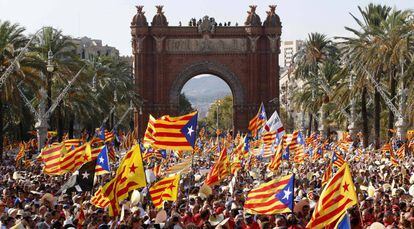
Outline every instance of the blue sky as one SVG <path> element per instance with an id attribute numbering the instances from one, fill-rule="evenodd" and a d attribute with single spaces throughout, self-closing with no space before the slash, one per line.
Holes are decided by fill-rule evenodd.
<path id="1" fill-rule="evenodd" d="M 236 22 L 243 24 L 250 4 L 258 4 L 257 11 L 263 21 L 270 4 L 277 4 L 276 11 L 281 18 L 283 27 L 282 34 L 282 40 L 305 39 L 308 33 L 317 31 L 331 36 L 348 35 L 344 29 L 345 25 L 355 27 L 353 20 L 348 12 L 358 15 L 357 5 L 365 6 L 370 2 L 386 4 L 399 9 L 414 9 L 414 0 L 358 0 L 281 0 L 277 1 L 259 0 L 252 1 L 240 0 L 159 0 L 152 1 L 148 0 L 133 1 L 129 0 L 0 0 L 0 20 L 9 20 L 20 24 L 27 28 L 28 33 L 32 33 L 44 25 L 51 25 L 63 30 L 65 34 L 71 35 L 75 37 L 84 36 L 103 40 L 104 44 L 117 47 L 123 55 L 130 55 L 131 51 L 129 26 L 131 19 L 136 12 L 135 5 L 139 4 L 143 5 L 149 22 L 156 12 L 155 5 L 164 5 L 164 10 L 170 25 L 178 25 L 180 20 L 185 26 L 192 17 L 200 18 L 205 15 L 213 16 L 218 22 L 231 21 L 233 25 Z"/>

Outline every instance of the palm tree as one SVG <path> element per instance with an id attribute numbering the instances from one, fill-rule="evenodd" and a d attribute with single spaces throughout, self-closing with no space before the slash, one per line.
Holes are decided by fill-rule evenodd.
<path id="1" fill-rule="evenodd" d="M 410 46 L 409 45 L 409 37 L 412 30 L 412 25 L 410 22 L 413 12 L 408 10 L 404 11 L 396 10 L 394 9 L 388 16 L 381 26 L 383 33 L 379 34 L 376 44 L 378 48 L 380 55 L 379 61 L 383 63 L 383 71 L 389 75 L 390 98 L 395 98 L 397 91 L 397 84 L 400 79 L 401 73 L 401 65 L 404 65 L 409 57 Z M 394 125 L 394 114 L 390 108 L 388 114 L 388 129 L 393 129 Z M 392 136 L 392 132 L 388 132 L 390 137 Z"/>
<path id="2" fill-rule="evenodd" d="M 376 42 L 383 33 L 381 25 L 387 18 L 391 9 L 389 6 L 375 5 L 371 3 L 364 9 L 358 7 L 359 11 L 362 16 L 362 21 L 353 15 L 351 14 L 359 26 L 358 30 L 347 27 L 344 28 L 354 34 L 353 37 L 340 37 L 345 41 L 347 56 L 351 57 L 348 63 L 357 75 L 366 79 L 366 75 L 365 71 L 369 71 L 378 83 L 381 79 L 381 75 L 383 75 L 383 63 L 379 61 L 380 57 L 377 47 Z M 374 138 L 375 148 L 378 149 L 380 142 L 380 119 L 381 111 L 380 94 L 376 89 L 374 95 L 374 105 L 375 109 L 374 116 Z M 367 100 L 362 97 L 363 102 Z M 367 88 L 363 88 L 364 91 Z M 363 93 L 361 94 L 365 95 L 367 94 Z"/>
<path id="3" fill-rule="evenodd" d="M 299 51 L 295 58 L 296 69 L 294 73 L 296 77 L 301 79 L 312 83 L 312 87 L 317 86 L 320 82 L 320 80 L 326 80 L 320 77 L 321 72 L 320 71 L 322 64 L 326 61 L 330 59 L 335 59 L 337 56 L 337 50 L 335 46 L 330 39 L 327 38 L 326 35 L 318 33 L 312 33 L 308 35 L 308 39 L 305 41 L 304 48 Z M 329 100 L 328 96 L 325 91 L 321 96 L 323 102 L 320 107 L 321 109 L 321 115 L 322 122 L 324 122 L 325 110 L 324 106 Z M 321 123 L 322 125 L 325 123 Z"/>
<path id="4" fill-rule="evenodd" d="M 1 76 L 4 72 L 24 46 L 26 44 L 27 40 L 23 33 L 25 29 L 17 24 L 13 24 L 8 21 L 0 21 L 0 74 Z M 3 130 L 4 126 L 4 110 L 5 106 L 10 106 L 16 97 L 14 96 L 16 92 L 17 78 L 16 76 L 19 75 L 16 69 L 12 72 L 12 76 L 8 78 L 0 90 L 0 159 L 2 158 L 3 152 L 3 148 L 4 134 Z"/>

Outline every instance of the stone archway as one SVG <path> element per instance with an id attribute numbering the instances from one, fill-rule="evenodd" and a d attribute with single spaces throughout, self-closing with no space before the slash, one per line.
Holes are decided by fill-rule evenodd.
<path id="1" fill-rule="evenodd" d="M 149 24 L 143 10 L 143 6 L 138 6 L 136 15 L 132 19 L 131 27 L 134 76 L 137 93 L 141 95 L 144 101 L 142 107 L 138 108 L 135 114 L 135 126 L 141 138 L 144 134 L 149 114 L 158 117 L 165 114 L 174 115 L 178 114 L 179 95 L 184 84 L 193 77 L 199 74 L 213 74 L 224 80 L 229 86 L 233 94 L 234 103 L 233 110 L 234 130 L 246 132 L 249 119 L 255 115 L 262 101 L 267 112 L 271 113 L 279 107 L 279 62 L 281 27 L 280 19 L 275 12 L 276 6 L 271 6 L 263 23 L 256 11 L 256 6 L 251 6 L 246 20 L 243 26 L 228 24 L 224 26 L 216 22 L 214 18 L 205 16 L 197 22 L 194 18 L 188 25 L 170 26 L 161 6 L 157 6 L 157 13 Z"/>
<path id="2" fill-rule="evenodd" d="M 183 71 L 179 73 L 179 74 L 173 82 L 170 91 L 170 104 L 174 107 L 178 107 L 179 100 L 179 96 L 184 85 L 192 78 L 197 75 L 204 74 L 211 74 L 216 76 L 220 78 L 226 82 L 229 86 L 232 92 L 235 106 L 240 106 L 244 104 L 244 90 L 242 85 L 240 81 L 236 75 L 229 69 L 225 66 L 216 62 L 210 61 L 205 61 L 201 62 L 197 62 L 185 67 Z"/>

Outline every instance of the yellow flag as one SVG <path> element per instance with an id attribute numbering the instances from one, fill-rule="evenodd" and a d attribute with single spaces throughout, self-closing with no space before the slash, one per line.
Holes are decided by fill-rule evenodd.
<path id="1" fill-rule="evenodd" d="M 128 192 L 147 185 L 145 176 L 145 172 L 143 164 L 142 159 L 141 153 L 139 145 L 135 144 L 132 148 L 124 157 L 119 166 L 116 173 L 117 175 L 120 174 L 120 179 L 121 179 L 118 183 L 118 187 L 117 196 L 120 202 L 121 201 L 128 197 Z"/>
<path id="2" fill-rule="evenodd" d="M 357 197 L 355 187 L 352 178 L 351 174 L 350 169 L 347 163 L 345 162 L 335 175 L 330 179 L 323 190 L 321 194 L 317 205 L 316 206 L 311 219 L 306 228 L 323 228 L 329 225 L 343 215 L 346 210 L 353 205 L 357 204 Z"/>
<path id="3" fill-rule="evenodd" d="M 100 191 L 92 198 L 94 205 L 99 206 L 99 200 L 108 204 L 110 216 L 116 216 L 120 213 L 119 203 L 128 197 L 130 191 L 134 190 L 141 187 L 145 187 L 146 185 L 145 173 L 140 149 L 139 145 L 134 145 L 126 154 L 122 160 L 117 170 L 114 178 L 102 187 Z"/>
<path id="4" fill-rule="evenodd" d="M 176 175 L 169 177 L 164 178 L 153 185 L 149 190 L 150 196 L 151 194 L 151 199 L 153 203 L 156 208 L 162 208 L 163 206 L 163 202 L 166 201 L 175 201 L 177 200 L 178 190 L 180 178 L 180 174 L 176 174 Z"/>

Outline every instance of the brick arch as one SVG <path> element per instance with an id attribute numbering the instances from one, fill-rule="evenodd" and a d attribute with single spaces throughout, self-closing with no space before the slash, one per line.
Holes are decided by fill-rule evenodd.
<path id="1" fill-rule="evenodd" d="M 265 24 L 267 25 L 248 23 L 244 26 L 215 26 L 214 19 L 206 16 L 198 26 L 175 26 L 165 25 L 150 26 L 146 23 L 132 23 L 131 26 L 134 80 L 136 88 L 136 92 L 142 96 L 143 102 L 142 107 L 137 107 L 134 117 L 134 124 L 139 136 L 143 136 L 147 125 L 149 114 L 158 117 L 168 114 L 174 116 L 179 114 L 178 109 L 179 93 L 186 82 L 198 74 L 213 74 L 224 80 L 231 89 L 234 101 L 233 110 L 234 129 L 237 131 L 246 132 L 249 119 L 255 115 L 262 101 L 267 112 L 271 113 L 279 107 L 279 63 L 281 23 Z M 141 18 L 145 18 L 141 5 L 138 9 L 138 13 Z"/>
<path id="2" fill-rule="evenodd" d="M 230 88 L 232 92 L 234 104 L 236 106 L 240 106 L 244 104 L 244 97 L 245 93 L 242 85 L 238 77 L 228 68 L 226 66 L 214 61 L 203 61 L 201 62 L 197 62 L 187 66 L 178 74 L 176 78 L 173 82 L 171 87 L 169 96 L 170 100 L 170 104 L 175 107 L 178 107 L 179 103 L 179 96 L 183 87 L 190 79 L 198 75 L 203 74 L 211 74 L 216 76 L 220 78 L 226 82 Z"/>

